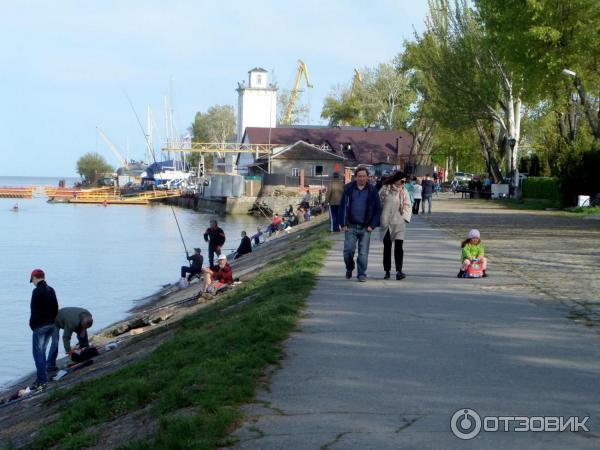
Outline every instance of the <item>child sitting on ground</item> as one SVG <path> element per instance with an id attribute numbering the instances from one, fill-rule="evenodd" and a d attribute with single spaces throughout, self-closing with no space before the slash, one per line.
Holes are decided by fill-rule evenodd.
<path id="1" fill-rule="evenodd" d="M 487 267 L 487 261 L 484 255 L 484 247 L 480 239 L 480 232 L 476 228 L 469 231 L 467 239 L 461 243 L 462 251 L 462 266 L 457 276 L 459 278 L 464 277 L 469 267 L 472 263 L 472 260 L 476 258 L 480 261 L 483 271 L 483 277 L 487 277 L 486 269 Z"/>

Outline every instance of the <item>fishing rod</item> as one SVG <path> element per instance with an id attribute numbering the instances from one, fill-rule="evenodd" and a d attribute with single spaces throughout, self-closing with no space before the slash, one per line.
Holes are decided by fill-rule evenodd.
<path id="1" fill-rule="evenodd" d="M 174 210 L 172 206 L 171 205 L 171 209 L 176 222 L 183 245 L 187 256 L 189 256 L 189 254 L 186 246 L 185 241 L 182 234 L 178 220 Z"/>

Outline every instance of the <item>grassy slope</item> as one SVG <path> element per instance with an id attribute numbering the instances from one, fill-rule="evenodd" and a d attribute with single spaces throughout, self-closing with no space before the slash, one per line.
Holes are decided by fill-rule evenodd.
<path id="1" fill-rule="evenodd" d="M 312 288 L 329 244 L 318 238 L 301 255 L 289 256 L 252 280 L 229 293 L 218 303 L 185 319 L 174 337 L 164 343 L 151 355 L 117 372 L 56 394 L 49 401 L 68 400 L 61 408 L 58 419 L 42 429 L 31 448 L 42 449 L 56 445 L 65 449 L 74 449 L 92 445 L 97 442 L 98 436 L 94 432 L 95 425 L 117 419 L 128 413 L 149 406 L 153 416 L 159 420 L 159 430 L 156 436 L 149 436 L 146 440 L 127 444 L 126 449 L 171 448 L 209 449 L 219 444 L 235 422 L 241 419 L 239 405 L 252 400 L 256 384 L 266 365 L 276 363 L 282 356 L 281 343 L 292 330 L 302 307 Z M 172 414 L 182 408 L 191 409 L 193 414 Z M 248 298 L 254 299 L 233 308 L 226 308 Z"/>

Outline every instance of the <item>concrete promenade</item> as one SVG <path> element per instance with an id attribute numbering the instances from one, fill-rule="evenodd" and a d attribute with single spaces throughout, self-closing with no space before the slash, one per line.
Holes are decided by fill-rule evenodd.
<path id="1" fill-rule="evenodd" d="M 382 249 L 377 230 L 372 236 L 368 283 L 345 280 L 341 253 L 343 234 L 337 234 L 298 329 L 285 344 L 287 357 L 257 393 L 256 403 L 245 407 L 248 419 L 235 433 L 239 449 L 521 449 L 600 448 L 600 351 L 598 333 L 568 319 L 564 310 L 511 278 L 510 272 L 490 259 L 490 279 L 460 280 L 455 278 L 459 263 L 459 241 L 431 228 L 422 217 L 414 217 L 405 240 L 405 281 L 383 280 Z M 482 416 L 592 416 L 586 423 L 590 432 L 483 432 L 471 440 L 460 440 L 451 433 L 450 417 L 461 408 L 471 408 Z"/>

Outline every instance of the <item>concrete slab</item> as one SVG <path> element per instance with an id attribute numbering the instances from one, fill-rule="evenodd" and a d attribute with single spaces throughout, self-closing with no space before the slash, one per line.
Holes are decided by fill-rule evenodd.
<path id="1" fill-rule="evenodd" d="M 233 434 L 239 438 L 238 449 L 326 449 L 553 448 L 598 448 L 600 444 L 600 351 L 597 334 L 567 319 L 563 309 L 555 308 L 501 267 L 490 266 L 490 278 L 475 280 L 455 279 L 459 264 L 459 244 L 417 217 L 410 226 L 405 244 L 405 281 L 383 280 L 382 245 L 373 233 L 367 284 L 345 279 L 341 253 L 343 234 L 333 235 L 333 244 L 298 329 L 286 343 L 287 357 L 267 388 L 257 391 L 257 405 L 247 407 L 248 420 Z M 588 433 L 483 432 L 470 441 L 458 439 L 451 433 L 450 420 L 455 411 L 466 408 L 474 409 L 482 416 L 590 416 Z"/>

